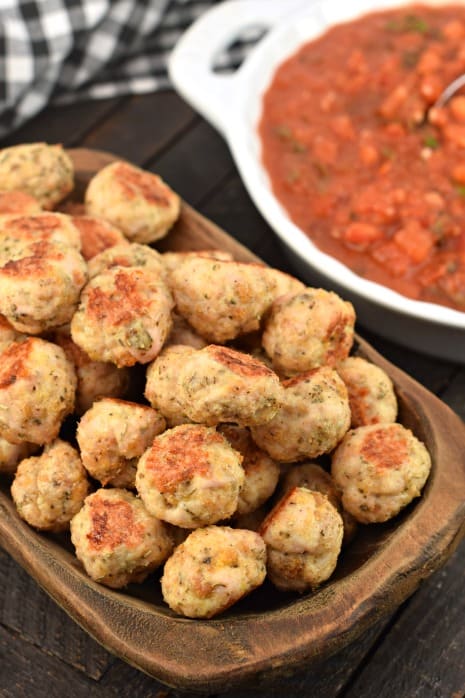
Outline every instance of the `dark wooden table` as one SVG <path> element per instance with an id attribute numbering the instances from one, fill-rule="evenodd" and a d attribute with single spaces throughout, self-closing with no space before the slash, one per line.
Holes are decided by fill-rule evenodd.
<path id="1" fill-rule="evenodd" d="M 120 99 L 48 109 L 8 139 L 0 142 L 0 147 L 34 141 L 60 142 L 69 147 L 85 147 L 110 151 L 159 174 L 187 201 L 272 265 L 292 272 L 274 235 L 255 209 L 244 188 L 226 146 L 220 136 L 171 91 L 146 96 Z M 416 698 L 458 698 L 465 695 L 465 541 L 442 570 L 433 575 L 400 609 L 334 657 L 266 691 L 266 696 L 298 695 L 316 698 Z M 112 656 L 82 631 L 6 553 L 0 550 L 0 696 L 42 698 L 93 698 L 98 696 L 167 698 L 181 695 Z M 426 357 L 390 343 L 358 327 L 359 332 L 387 357 L 439 396 L 464 419 L 465 415 L 465 367 Z M 230 698 L 251 695 L 242 691 L 228 694 Z"/>

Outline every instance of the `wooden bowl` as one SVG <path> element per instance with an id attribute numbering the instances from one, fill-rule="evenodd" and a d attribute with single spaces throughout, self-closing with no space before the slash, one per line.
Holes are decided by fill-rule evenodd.
<path id="1" fill-rule="evenodd" d="M 424 441 L 432 457 L 433 468 L 422 497 L 394 520 L 385 524 L 365 527 L 343 554 L 335 575 L 315 593 L 301 596 L 279 593 L 266 583 L 222 616 L 208 621 L 186 619 L 175 616 L 162 601 L 158 581 L 153 577 L 142 585 L 120 592 L 98 585 L 88 578 L 75 557 L 68 538 L 39 534 L 18 518 L 5 483 L 0 490 L 0 543 L 35 579 L 75 621 L 107 649 L 158 680 L 178 689 L 213 692 L 265 681 L 290 672 L 336 651 L 353 640 L 380 617 L 392 611 L 416 589 L 420 582 L 441 566 L 457 546 L 465 527 L 465 425 L 446 405 L 404 373 L 384 359 L 358 336 L 356 352 L 383 368 L 394 382 L 400 406 L 400 421 Z M 202 249 L 214 247 L 230 251 L 238 260 L 257 260 L 255 256 L 187 205 L 183 205 L 180 221 L 162 244 L 165 249 Z M 78 190 L 84 188 L 91 175 L 114 158 L 108 154 L 81 150 L 70 151 L 77 171 Z"/>

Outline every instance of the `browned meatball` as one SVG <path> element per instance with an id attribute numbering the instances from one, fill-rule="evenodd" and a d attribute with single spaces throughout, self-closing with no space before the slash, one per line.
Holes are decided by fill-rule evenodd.
<path id="1" fill-rule="evenodd" d="M 88 492 L 89 486 L 86 473 L 77 451 L 70 444 L 58 439 L 45 447 L 44 451 L 41 455 L 27 458 L 19 464 L 11 490 L 12 496 L 20 516 L 36 529 L 58 532 L 67 529 L 72 518 L 80 509 Z"/>
<path id="2" fill-rule="evenodd" d="M 186 528 L 197 528 L 229 518 L 237 509 L 239 493 L 244 481 L 244 472 L 241 466 L 242 456 L 234 450 L 227 440 L 213 429 L 202 425 L 181 425 L 168 430 L 155 438 L 152 445 L 141 457 L 137 466 L 136 487 L 148 511 L 159 518 L 175 525 Z"/>
<path id="3" fill-rule="evenodd" d="M 90 181 L 85 196 L 86 211 L 89 215 L 104 218 L 122 231 L 128 239 L 134 242 L 147 243 L 163 238 L 176 220 L 180 211 L 180 200 L 178 195 L 157 175 L 121 161 L 117 161 L 102 168 Z"/>
<path id="4" fill-rule="evenodd" d="M 74 342 L 79 346 L 94 360 L 114 363 L 119 367 L 150 362 L 158 355 L 171 329 L 171 310 L 174 304 L 171 295 L 163 281 L 144 269 L 132 267 L 114 267 L 103 272 L 90 281 L 83 290 L 79 307 L 71 321 L 71 335 Z"/>
<path id="5" fill-rule="evenodd" d="M 331 471 L 335 483 L 341 492 L 343 507 L 362 523 L 384 522 L 394 516 L 415 498 L 419 496 L 431 470 L 431 458 L 424 444 L 416 438 L 412 432 L 399 423 L 371 425 L 357 428 L 348 432 L 334 453 L 332 459 Z"/>
<path id="6" fill-rule="evenodd" d="M 270 580 L 281 590 L 303 591 L 316 587 L 329 578 L 334 571 L 341 548 L 343 533 L 343 522 L 337 510 L 329 501 L 327 497 L 318 492 L 296 487 L 289 492 L 273 509 L 262 524 L 260 531 L 267 546 L 267 570 Z"/>
<path id="7" fill-rule="evenodd" d="M 74 369 L 61 348 L 51 342 L 32 337 L 20 343 L 14 343 L 1 354 L 0 369 L 0 436 L 13 443 L 30 442 L 40 445 L 51 442 L 57 436 L 64 417 L 73 411 L 77 378 Z"/>
<path id="8" fill-rule="evenodd" d="M 326 366 L 299 375 L 283 382 L 284 395 L 282 404 L 275 416 L 267 423 L 251 428 L 253 438 L 258 445 L 277 461 L 289 463 L 315 457 L 331 451 L 343 437 L 350 425 L 350 411 L 347 391 L 343 382 L 334 370 Z"/>
<path id="9" fill-rule="evenodd" d="M 154 437 L 165 430 L 166 424 L 163 417 L 151 407 L 117 399 L 103 398 L 95 403 L 82 417 L 79 423 L 76 436 L 81 452 L 83 463 L 89 473 L 103 484 L 114 483 L 115 479 L 127 470 L 128 466 L 133 466 L 133 478 L 135 474 L 135 468 L 138 459 L 153 442 Z M 133 488 L 135 482 L 129 482 Z"/>
<path id="10" fill-rule="evenodd" d="M 307 371 L 322 365 L 334 366 L 337 362 L 347 357 L 353 344 L 355 315 L 352 305 L 334 293 L 320 289 L 308 288 L 294 295 L 290 294 L 282 296 L 275 301 L 267 318 L 262 339 L 263 346 L 272 360 L 274 368 L 282 374 L 290 376 Z"/>
<path id="11" fill-rule="evenodd" d="M 219 526 L 210 526 L 193 531 L 166 562 L 161 583 L 164 600 L 177 613 L 192 618 L 210 618 L 222 612 L 261 584 L 264 580 L 266 573 L 265 561 L 267 553 L 262 539 L 256 532 Z"/>
<path id="12" fill-rule="evenodd" d="M 243 426 L 258 425 L 268 422 L 276 413 L 282 403 L 283 390 L 276 374 L 261 362 L 251 356 L 224 346 L 211 345 L 187 355 L 185 361 L 179 372 L 177 396 L 185 414 L 193 421 L 213 425 L 223 422 L 233 422 Z"/>
<path id="13" fill-rule="evenodd" d="M 121 588 L 132 582 L 142 582 L 148 574 L 161 565 L 171 553 L 173 546 L 172 538 L 165 524 L 149 514 L 140 499 L 123 489 L 100 489 L 87 497 L 82 508 L 71 521 L 71 538 L 76 550 L 76 554 L 90 577 L 96 581 L 112 588 Z"/>

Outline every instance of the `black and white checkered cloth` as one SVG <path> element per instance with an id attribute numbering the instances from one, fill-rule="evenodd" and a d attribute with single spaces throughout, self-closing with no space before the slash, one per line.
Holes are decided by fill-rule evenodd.
<path id="1" fill-rule="evenodd" d="M 217 0 L 0 0 L 0 137 L 4 137 L 40 111 L 49 103 L 70 103 L 78 100 L 108 98 L 122 95 L 147 93 L 168 86 L 166 67 L 167 58 L 176 41 L 185 29 Z M 218 68 L 228 68 L 239 62 L 244 47 L 236 46 L 234 51 L 218 57 Z"/>

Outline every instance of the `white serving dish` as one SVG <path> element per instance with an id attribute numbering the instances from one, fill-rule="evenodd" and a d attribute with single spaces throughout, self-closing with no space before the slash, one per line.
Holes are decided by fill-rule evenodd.
<path id="1" fill-rule="evenodd" d="M 378 284 L 359 277 L 339 261 L 320 251 L 290 219 L 287 213 L 273 195 L 267 174 L 262 166 L 257 126 L 260 117 L 262 97 L 277 67 L 301 45 L 323 33 L 330 25 L 351 19 L 376 9 L 386 9 L 407 4 L 404 0 L 354 0 L 344 3 L 339 0 L 230 0 L 212 8 L 191 26 L 181 38 L 170 57 L 169 66 L 170 77 L 177 91 L 222 133 L 228 144 L 244 182 L 256 206 L 284 244 L 301 276 L 311 285 L 321 285 L 333 289 L 354 303 L 360 323 L 375 332 L 409 347 L 448 360 L 465 363 L 465 313 L 434 304 L 412 300 Z M 253 26 L 266 27 L 269 31 L 234 74 L 222 75 L 213 72 L 212 67 L 216 55 L 233 41 L 243 30 Z M 429 4 L 450 4 L 441 0 L 429 0 Z"/>

